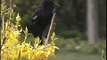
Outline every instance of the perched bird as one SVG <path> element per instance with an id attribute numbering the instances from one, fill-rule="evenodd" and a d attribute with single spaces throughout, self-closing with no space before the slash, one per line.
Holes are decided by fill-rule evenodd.
<path id="1" fill-rule="evenodd" d="M 28 27 L 29 32 L 32 33 L 35 38 L 38 37 L 41 39 L 42 37 L 43 32 L 47 26 L 48 26 L 51 21 L 53 15 L 53 11 L 56 6 L 57 8 L 57 5 L 51 1 L 50 0 L 46 0 L 42 3 L 42 7 L 41 5 L 40 8 L 37 10 L 32 19 L 32 22 Z"/>

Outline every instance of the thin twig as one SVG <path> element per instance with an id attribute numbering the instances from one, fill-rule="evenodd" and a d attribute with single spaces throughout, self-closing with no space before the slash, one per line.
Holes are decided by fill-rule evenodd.
<path id="1" fill-rule="evenodd" d="M 1 35 L 1 47 L 4 43 L 4 14 L 2 17 L 2 24 Z"/>
<path id="2" fill-rule="evenodd" d="M 13 0 L 10 0 L 10 9 L 13 14 Z"/>
<path id="3" fill-rule="evenodd" d="M 47 38 L 45 42 L 45 45 L 50 42 L 50 38 L 52 34 L 54 31 L 55 21 L 55 17 L 56 13 L 54 13 L 52 18 L 50 27 L 48 33 Z"/>
<path id="4" fill-rule="evenodd" d="M 3 7 L 5 5 L 6 1 L 5 0 L 1 0 L 1 7 Z"/>

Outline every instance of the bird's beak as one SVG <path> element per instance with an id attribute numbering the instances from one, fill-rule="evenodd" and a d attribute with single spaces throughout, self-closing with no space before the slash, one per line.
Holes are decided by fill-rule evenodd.
<path id="1" fill-rule="evenodd" d="M 59 7 L 60 5 L 55 3 L 54 7 Z"/>

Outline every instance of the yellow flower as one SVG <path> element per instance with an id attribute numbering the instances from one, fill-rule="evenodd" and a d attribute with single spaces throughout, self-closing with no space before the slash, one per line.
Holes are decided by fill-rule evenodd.
<path id="1" fill-rule="evenodd" d="M 21 19 L 19 15 L 19 13 L 16 18 L 16 22 L 17 20 L 16 24 L 11 23 L 11 21 L 7 22 L 6 21 L 5 27 L 5 31 L 6 29 L 4 36 L 6 37 L 6 41 L 2 47 L 1 50 L 1 54 L 2 60 L 19 60 L 24 58 L 28 60 L 49 60 L 47 59 L 51 56 L 55 56 L 55 50 L 57 47 L 53 45 L 53 43 L 45 45 L 39 45 L 40 41 L 39 37 L 38 39 L 37 37 L 34 42 L 34 46 L 33 47 L 30 43 L 26 43 L 26 41 L 22 42 L 19 41 L 21 36 L 20 35 L 22 30 L 19 30 L 19 27 L 21 26 L 17 26 L 21 24 L 18 23 Z M 28 31 L 26 30 L 27 31 L 26 33 L 26 35 Z M 54 35 L 53 38 L 51 39 L 54 39 Z"/>

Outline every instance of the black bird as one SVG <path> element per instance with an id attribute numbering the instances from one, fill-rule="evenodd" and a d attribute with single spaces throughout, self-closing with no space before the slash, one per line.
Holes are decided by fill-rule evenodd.
<path id="1" fill-rule="evenodd" d="M 38 37 L 41 39 L 42 37 L 43 32 L 47 26 L 48 26 L 51 21 L 53 15 L 53 11 L 56 6 L 57 8 L 57 5 L 51 1 L 49 0 L 45 0 L 42 5 L 43 6 L 39 6 L 41 7 L 37 10 L 32 19 L 32 22 L 28 27 L 29 32 L 32 33 L 35 38 Z M 42 41 L 42 43 L 43 43 L 43 42 Z"/>

